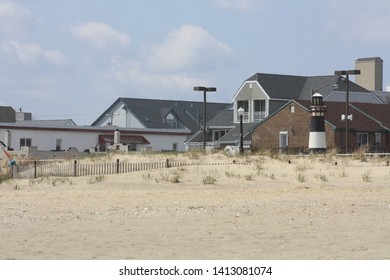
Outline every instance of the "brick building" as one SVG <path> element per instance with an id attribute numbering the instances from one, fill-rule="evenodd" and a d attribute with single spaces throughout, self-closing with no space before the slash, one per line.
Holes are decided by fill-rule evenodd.
<path id="1" fill-rule="evenodd" d="M 284 151 L 288 151 L 294 153 L 307 151 L 309 139 L 310 116 L 309 112 L 310 102 L 305 100 L 301 101 L 292 100 L 288 103 L 255 127 L 252 131 L 252 150 L 272 149 Z M 389 152 L 390 134 L 390 105 L 384 104 L 375 104 L 351 103 L 349 111 L 353 116 L 353 120 L 349 122 L 349 131 L 348 140 L 349 151 L 353 151 L 362 147 L 374 152 Z M 345 104 L 338 102 L 326 102 L 327 112 L 325 115 L 325 130 L 327 149 L 335 149 L 340 152 L 343 152 L 345 148 L 345 122 L 340 119 L 345 110 Z M 376 116 L 381 116 L 380 120 Z"/>

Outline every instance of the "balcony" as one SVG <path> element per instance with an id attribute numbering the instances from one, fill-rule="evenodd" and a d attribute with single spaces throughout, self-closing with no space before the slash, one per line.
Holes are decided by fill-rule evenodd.
<path id="1" fill-rule="evenodd" d="M 266 115 L 266 111 L 257 111 L 259 112 L 254 112 L 254 114 L 253 121 L 256 122 L 261 122 L 264 118 L 265 120 Z"/>
<path id="2" fill-rule="evenodd" d="M 253 122 L 251 116 L 249 112 L 245 112 L 243 116 L 243 123 L 247 123 L 254 122 L 254 123 L 261 122 L 266 116 L 266 111 L 258 111 L 253 113 Z M 240 118 L 238 114 L 237 115 L 237 122 L 241 121 L 240 120 Z"/>

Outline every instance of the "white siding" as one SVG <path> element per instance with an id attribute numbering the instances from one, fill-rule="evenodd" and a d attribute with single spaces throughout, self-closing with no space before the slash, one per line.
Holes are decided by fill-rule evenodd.
<path id="1" fill-rule="evenodd" d="M 77 131 L 77 129 L 69 131 L 65 130 L 50 130 L 43 128 L 28 129 L 17 127 L 19 128 L 0 128 L 0 140 L 6 143 L 5 138 L 7 134 L 6 132 L 8 129 L 11 133 L 10 140 L 12 148 L 16 151 L 20 151 L 20 139 L 31 139 L 31 146 L 36 146 L 39 151 L 50 151 L 56 149 L 56 143 L 57 139 L 61 139 L 61 150 L 67 150 L 71 147 L 75 147 L 80 151 L 84 151 L 85 149 L 94 148 L 98 143 L 100 133 L 101 134 L 108 134 L 111 132 L 103 131 L 85 130 Z M 146 130 L 143 132 L 132 133 L 131 131 L 126 132 L 129 134 L 140 135 L 150 142 L 150 145 L 137 145 L 137 150 L 140 151 L 142 147 L 151 147 L 153 151 L 172 150 L 175 142 L 177 147 L 177 151 L 185 151 L 185 141 L 188 136 L 189 131 L 182 131 L 183 134 L 170 134 L 175 130 L 172 130 L 167 133 L 163 131 L 157 131 Z"/>
<path id="2" fill-rule="evenodd" d="M 111 123 L 111 125 L 119 127 L 128 128 L 145 128 L 145 126 L 135 117 L 133 113 L 128 110 L 123 109 L 124 107 L 124 103 L 120 102 L 110 110 L 96 126 L 104 127 Z M 112 124 L 111 122 L 112 119 Z"/>
<path id="3" fill-rule="evenodd" d="M 185 143 L 184 143 L 188 136 L 186 135 L 146 135 L 144 137 L 152 144 L 148 145 L 144 145 L 144 147 L 152 147 L 153 152 L 154 151 L 171 150 L 173 149 L 173 144 L 177 142 L 177 151 L 185 151 Z"/>
<path id="4" fill-rule="evenodd" d="M 260 85 L 258 82 L 249 82 L 249 81 L 244 83 L 236 94 L 233 99 L 234 105 L 234 122 L 238 123 L 239 121 L 237 113 L 238 108 L 239 109 L 237 105 L 237 101 L 249 101 L 249 109 L 248 111 L 249 115 L 248 117 L 251 123 L 254 121 L 254 100 L 265 100 L 266 102 L 266 111 L 267 111 L 266 115 L 268 115 L 268 103 L 269 97 L 262 87 Z"/>
<path id="5" fill-rule="evenodd" d="M 9 129 L 11 132 L 11 147 L 15 150 L 20 150 L 20 138 L 31 139 L 32 143 L 30 145 L 35 146 L 40 150 L 45 151 L 56 150 L 56 139 L 62 139 L 62 149 L 65 150 L 69 149 L 71 147 L 77 147 L 79 151 L 82 151 L 96 146 L 98 142 L 98 134 L 96 133 L 81 132 L 67 131 L 49 131 L 35 130 L 13 129 Z M 0 129 L 0 135 L 3 140 L 5 136 L 5 129 Z"/>

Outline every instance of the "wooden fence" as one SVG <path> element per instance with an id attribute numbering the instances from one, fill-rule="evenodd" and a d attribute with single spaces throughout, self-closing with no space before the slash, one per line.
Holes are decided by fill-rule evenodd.
<path id="1" fill-rule="evenodd" d="M 128 173 L 138 171 L 159 169 L 193 165 L 193 163 L 189 163 L 174 161 L 169 161 L 169 160 L 157 162 L 120 162 L 118 158 L 117 161 L 110 163 L 80 163 L 76 160 L 73 162 L 44 162 L 36 161 L 14 168 L 13 173 L 13 178 L 24 179 L 30 179 L 48 176 L 67 177 L 89 176 L 94 175 L 104 175 Z"/>

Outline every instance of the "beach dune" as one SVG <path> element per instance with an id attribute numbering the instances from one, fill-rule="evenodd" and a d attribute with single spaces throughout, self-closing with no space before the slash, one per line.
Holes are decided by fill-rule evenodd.
<path id="1" fill-rule="evenodd" d="M 268 259 L 390 259 L 390 168 L 383 159 L 371 159 L 364 161 L 350 159 L 317 157 L 291 158 L 284 157 L 276 158 L 261 156 L 229 157 L 219 153 L 191 158 L 184 155 L 172 155 L 170 160 L 193 161 L 195 165 L 114 175 L 59 178 L 49 177 L 30 180 L 7 180 L 0 185 L 0 259 Z M 143 155 L 124 156 L 127 160 L 148 161 L 168 155 L 147 156 Z"/>

